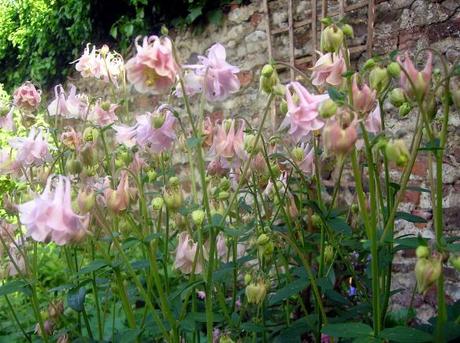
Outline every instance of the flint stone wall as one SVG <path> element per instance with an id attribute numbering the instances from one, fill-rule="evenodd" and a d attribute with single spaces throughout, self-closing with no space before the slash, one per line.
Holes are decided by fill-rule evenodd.
<path id="1" fill-rule="evenodd" d="M 196 62 L 197 53 L 203 54 L 214 42 L 221 42 L 227 49 L 227 61 L 242 68 L 239 77 L 243 88 L 238 94 L 220 105 L 209 106 L 207 110 L 214 115 L 258 117 L 267 99 L 259 93 L 258 86 L 259 73 L 262 66 L 268 62 L 267 24 L 262 1 L 258 0 L 246 6 L 234 5 L 224 19 L 221 26 L 210 25 L 198 34 L 190 30 L 175 33 L 176 43 L 183 61 L 189 63 Z M 386 1 L 376 0 L 375 26 L 373 48 L 373 54 L 386 54 L 396 49 L 403 51 L 408 49 L 412 52 L 428 47 L 438 49 L 451 63 L 460 58 L 460 2 L 456 0 L 392 0 Z M 458 236 L 460 231 L 460 115 L 454 112 L 450 118 L 448 146 L 443 165 L 444 191 L 444 212 L 445 230 L 447 234 Z M 403 221 L 397 221 L 396 228 L 398 234 L 420 234 L 425 237 L 434 238 L 430 194 L 411 191 L 407 191 L 401 209 L 428 218 L 428 224 L 413 224 Z M 392 297 L 392 305 L 395 310 L 409 305 L 412 290 L 415 284 L 414 265 L 416 260 L 414 251 L 407 251 L 396 256 L 394 263 L 394 277 L 391 288 L 404 290 Z M 385 104 L 385 108 L 392 114 L 388 126 L 395 135 L 410 138 L 414 128 L 414 113 L 409 114 L 406 118 L 400 118 L 390 104 Z M 365 44 L 367 37 L 367 8 L 365 7 L 347 14 L 348 22 L 353 25 L 355 34 L 353 45 Z M 416 295 L 414 303 L 419 321 L 426 321 L 435 313 L 436 297 L 433 288 L 426 296 Z M 275 0 L 269 2 L 272 30 L 280 29 L 288 27 L 287 0 Z M 310 25 L 294 31 L 295 55 L 303 55 L 313 49 L 311 38 Z M 426 154 L 421 154 L 414 167 L 411 185 L 428 187 L 428 158 Z M 445 267 L 447 292 L 449 303 L 460 299 L 460 273 L 449 267 Z M 289 43 L 288 32 L 273 36 L 274 59 L 284 61 L 289 61 Z M 311 1 L 294 1 L 293 12 L 294 22 L 306 19 L 306 12 L 311 8 Z M 353 191 L 351 174 L 344 177 L 342 193 L 345 200 L 350 198 Z M 367 57 L 365 52 L 353 56 L 355 63 L 362 63 Z M 325 181 L 333 181 L 335 175 L 330 172 Z M 396 171 L 391 174 L 398 180 L 400 171 Z M 299 69 L 306 70 L 310 65 L 299 65 Z M 338 2 L 329 1 L 331 7 L 337 7 Z M 286 80 L 289 76 L 285 73 L 280 76 Z M 272 122 L 272 128 L 276 128 L 278 123 Z M 321 13 L 319 0 L 317 14 Z"/>

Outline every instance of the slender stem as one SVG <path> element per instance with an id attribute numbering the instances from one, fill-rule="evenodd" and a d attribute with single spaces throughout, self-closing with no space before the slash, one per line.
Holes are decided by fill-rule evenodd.
<path id="1" fill-rule="evenodd" d="M 9 308 L 12 314 L 14 320 L 16 324 L 19 328 L 25 338 L 28 342 L 32 342 L 31 338 L 29 336 L 25 331 L 21 324 L 11 303 L 7 295 L 4 296 L 4 297 Z"/>

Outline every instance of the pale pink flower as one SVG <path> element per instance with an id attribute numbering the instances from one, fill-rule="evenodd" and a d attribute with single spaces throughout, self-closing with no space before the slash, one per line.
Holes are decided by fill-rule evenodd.
<path id="1" fill-rule="evenodd" d="M 81 95 L 76 95 L 76 88 L 74 85 L 70 85 L 70 90 L 67 96 L 62 85 L 57 85 L 55 88 L 55 99 L 49 104 L 48 108 L 48 112 L 50 116 L 62 116 L 68 119 L 74 119 L 83 118 L 86 116 L 88 109 L 88 103 L 85 97 Z"/>
<path id="2" fill-rule="evenodd" d="M 93 122 L 100 127 L 104 127 L 113 124 L 118 118 L 115 112 L 118 109 L 119 105 L 106 102 L 101 102 L 101 100 L 98 100 L 92 110 L 88 118 Z"/>
<path id="3" fill-rule="evenodd" d="M 133 159 L 128 168 L 134 173 L 137 174 L 141 172 L 142 168 L 148 167 L 147 166 L 147 164 L 144 159 L 140 156 L 139 152 L 136 152 L 134 155 Z"/>
<path id="4" fill-rule="evenodd" d="M 198 244 L 191 239 L 190 235 L 186 232 L 181 232 L 179 235 L 178 242 L 175 259 L 174 267 L 180 270 L 183 274 L 188 274 L 192 273 L 195 257 L 198 252 Z M 201 260 L 197 259 L 194 272 L 196 274 L 202 273 L 203 269 L 203 265 Z"/>
<path id="5" fill-rule="evenodd" d="M 224 46 L 216 42 L 208 51 L 208 55 L 198 57 L 202 65 L 196 69 L 197 74 L 204 77 L 204 89 L 206 97 L 210 101 L 221 101 L 227 98 L 230 94 L 239 90 L 240 86 L 240 82 L 236 74 L 240 71 L 238 67 L 230 65 L 226 60 L 226 52 Z"/>
<path id="6" fill-rule="evenodd" d="M 46 140 L 43 136 L 42 130 L 39 128 L 37 135 L 35 129 L 36 128 L 32 128 L 29 133 L 28 137 L 15 137 L 9 140 L 9 143 L 11 147 L 17 150 L 16 159 L 22 166 L 27 167 L 34 166 L 38 166 L 49 160 L 51 156 L 49 152 L 49 148 L 48 144 Z"/>
<path id="7" fill-rule="evenodd" d="M 127 78 L 130 83 L 133 84 L 136 90 L 141 93 L 161 94 L 166 92 L 174 85 L 179 68 L 174 58 L 172 43 L 169 38 L 160 38 L 154 35 L 149 37 L 144 37 L 142 45 L 138 44 L 139 38 L 138 36 L 135 42 L 137 54 L 126 63 Z"/>
<path id="8" fill-rule="evenodd" d="M 360 87 L 357 80 L 357 75 L 355 74 L 352 84 L 352 89 L 353 107 L 358 111 L 362 113 L 367 113 L 375 107 L 376 97 L 376 90 L 371 90 L 368 85 L 364 84 Z"/>
<path id="9" fill-rule="evenodd" d="M 79 150 L 83 142 L 82 135 L 80 132 L 76 132 L 74 128 L 72 127 L 66 127 L 66 131 L 63 132 L 60 137 L 62 143 L 67 147 L 73 150 Z"/>
<path id="10" fill-rule="evenodd" d="M 404 62 L 401 61 L 401 57 L 399 55 L 397 58 L 398 63 L 404 68 L 408 75 L 402 70 L 400 76 L 400 81 L 401 87 L 405 92 L 408 97 L 414 97 L 412 96 L 420 97 L 424 95 L 427 91 L 429 89 L 432 72 L 432 52 L 428 51 L 426 63 L 424 68 L 422 71 L 418 71 L 411 60 L 408 52 L 406 51 L 404 58 Z"/>
<path id="11" fill-rule="evenodd" d="M 160 153 L 169 149 L 170 149 L 175 140 L 176 136 L 174 129 L 175 124 L 177 120 L 171 112 L 166 106 L 160 106 L 155 114 L 148 112 L 144 115 L 139 116 L 136 118 L 137 124 L 131 127 L 125 126 L 113 126 L 113 127 L 117 133 L 116 138 L 118 142 L 124 144 L 129 147 L 136 145 L 150 150 L 155 153 Z"/>
<path id="12" fill-rule="evenodd" d="M 209 116 L 207 117 L 206 117 L 203 123 L 203 127 L 204 143 L 207 146 L 211 146 L 213 141 L 214 129 L 214 125 Z"/>
<path id="13" fill-rule="evenodd" d="M 190 97 L 194 96 L 194 95 L 202 93 L 203 89 L 204 77 L 193 71 L 189 71 L 184 74 L 183 81 L 185 90 L 185 94 Z M 174 93 L 178 98 L 183 96 L 182 86 L 179 82 Z"/>
<path id="14" fill-rule="evenodd" d="M 374 110 L 370 113 L 369 114 L 365 120 L 365 127 L 367 131 L 373 133 L 377 133 L 381 131 L 382 126 L 381 119 L 381 115 L 379 103 L 377 103 L 377 105 Z"/>
<path id="15" fill-rule="evenodd" d="M 228 120 L 224 120 L 221 124 L 216 126 L 216 130 L 215 134 L 213 138 L 213 144 L 210 150 L 216 157 L 221 157 L 230 160 L 238 158 L 239 159 L 244 159 L 246 155 L 244 149 L 244 122 L 242 121 L 240 122 L 238 130 L 235 133 L 235 119 L 230 119 Z"/>
<path id="16" fill-rule="evenodd" d="M 1 113 L 0 116 L 0 128 L 5 131 L 14 131 L 15 129 L 15 127 L 13 117 L 14 107 L 11 107 L 11 108 L 3 117 Z"/>
<path id="17" fill-rule="evenodd" d="M 229 169 L 229 166 L 227 162 L 221 158 L 220 159 L 219 157 L 214 159 L 208 164 L 207 169 L 208 174 L 212 176 L 220 176 L 220 177 L 224 176 L 228 173 Z"/>
<path id="18" fill-rule="evenodd" d="M 77 62 L 75 66 L 76 70 L 80 73 L 83 78 L 93 77 L 97 79 L 105 78 L 106 74 L 106 70 L 103 59 L 97 51 L 94 45 L 90 51 L 90 44 L 88 44 L 84 50 L 83 55 L 75 62 Z"/>
<path id="19" fill-rule="evenodd" d="M 320 52 L 320 57 L 313 68 L 311 68 L 312 72 L 312 81 L 313 85 L 320 86 L 327 84 L 334 86 L 339 86 L 342 82 L 343 78 L 342 75 L 346 70 L 346 66 L 344 58 L 341 54 L 331 53 L 321 54 Z"/>
<path id="20" fill-rule="evenodd" d="M 37 109 L 40 103 L 41 99 L 41 91 L 36 89 L 34 85 L 31 82 L 27 81 L 14 91 L 13 100 L 14 105 L 26 111 L 32 111 Z"/>
<path id="21" fill-rule="evenodd" d="M 229 249 L 229 246 L 227 245 L 227 241 L 223 232 L 221 232 L 217 235 L 216 240 L 216 248 L 217 256 L 221 261 L 225 263 L 231 261 L 233 261 L 233 249 Z M 246 250 L 246 245 L 241 243 L 237 243 L 237 258 L 241 258 L 244 254 Z M 209 251 L 209 241 L 205 243 L 206 247 L 206 250 Z"/>
<path id="22" fill-rule="evenodd" d="M 351 151 L 355 145 L 358 135 L 355 120 L 347 126 L 343 126 L 339 123 L 337 119 L 330 119 L 326 125 L 323 130 L 323 142 L 325 147 L 329 153 L 340 155 L 344 155 Z"/>
<path id="23" fill-rule="evenodd" d="M 307 89 L 302 86 L 299 82 L 292 82 L 286 86 L 286 98 L 288 109 L 286 116 L 281 125 L 280 128 L 282 130 L 289 127 L 288 133 L 296 143 L 312 131 L 320 129 L 325 124 L 317 118 L 319 117 L 318 108 L 322 101 L 328 98 L 328 95 L 313 95 L 309 93 Z M 291 94 L 291 88 L 293 92 L 296 97 Z"/>
<path id="24" fill-rule="evenodd" d="M 125 170 L 121 174 L 119 183 L 116 189 L 108 188 L 104 190 L 104 194 L 105 202 L 108 208 L 113 211 L 117 213 L 127 209 L 131 200 L 135 198 L 136 194 L 136 189 L 129 186 L 129 181 L 128 177 L 129 175 Z"/>
<path id="25" fill-rule="evenodd" d="M 12 173 L 16 173 L 20 171 L 20 167 L 21 167 L 20 163 L 14 158 L 13 157 L 11 151 L 8 149 L 1 149 L 0 152 L 0 173 L 8 174 Z"/>
<path id="26" fill-rule="evenodd" d="M 35 199 L 18 206 L 20 222 L 27 227 L 27 235 L 36 241 L 45 242 L 52 241 L 59 245 L 64 245 L 73 242 L 78 242 L 86 235 L 89 222 L 89 216 L 79 216 L 73 211 L 71 201 L 71 186 L 69 178 L 65 176 L 58 176 L 57 184 L 51 191 L 51 184 L 53 176 L 49 176 L 46 186 L 42 194 L 36 197 Z"/>

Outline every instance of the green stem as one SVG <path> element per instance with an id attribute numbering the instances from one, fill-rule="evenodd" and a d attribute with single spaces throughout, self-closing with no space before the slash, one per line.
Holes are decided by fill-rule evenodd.
<path id="1" fill-rule="evenodd" d="M 4 296 L 4 297 L 11 312 L 14 320 L 16 324 L 19 328 L 25 338 L 28 342 L 32 342 L 31 338 L 29 336 L 25 331 L 20 322 L 15 312 L 14 308 L 11 303 L 7 295 Z"/>

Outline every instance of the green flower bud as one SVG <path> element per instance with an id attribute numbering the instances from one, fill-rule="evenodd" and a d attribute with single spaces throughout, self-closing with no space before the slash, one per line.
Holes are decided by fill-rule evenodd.
<path id="1" fill-rule="evenodd" d="M 346 24 L 342 26 L 342 30 L 345 36 L 352 38 L 354 35 L 353 27 L 351 25 L 347 24 Z"/>
<path id="2" fill-rule="evenodd" d="M 254 154 L 259 152 L 263 149 L 262 144 L 262 140 L 260 139 L 258 140 L 257 145 L 258 146 L 255 145 L 257 136 L 252 134 L 248 134 L 244 136 L 244 148 L 247 153 L 250 154 L 254 153 Z"/>
<path id="3" fill-rule="evenodd" d="M 441 258 L 435 257 L 437 258 L 428 259 L 424 258 L 418 259 L 415 268 L 415 276 L 416 276 L 418 292 L 424 294 L 435 282 L 441 274 L 442 268 Z"/>
<path id="4" fill-rule="evenodd" d="M 324 29 L 321 35 L 321 49 L 325 52 L 335 52 L 339 50 L 342 45 L 344 38 L 344 34 L 342 30 L 335 25 L 330 25 Z"/>
<path id="5" fill-rule="evenodd" d="M 399 112 L 400 116 L 404 117 L 405 116 L 412 110 L 412 107 L 410 103 L 406 102 L 404 102 L 399 108 Z"/>
<path id="6" fill-rule="evenodd" d="M 95 192 L 93 191 L 89 188 L 85 189 L 80 189 L 77 196 L 77 203 L 80 210 L 80 213 L 84 214 L 90 212 L 93 207 L 95 206 L 96 200 Z"/>
<path id="7" fill-rule="evenodd" d="M 269 236 L 268 235 L 263 233 L 264 234 L 259 235 L 259 237 L 257 239 L 256 244 L 260 246 L 266 245 L 270 240 Z"/>
<path id="8" fill-rule="evenodd" d="M 284 96 L 286 91 L 286 90 L 285 86 L 279 83 L 277 83 L 273 88 L 273 93 L 278 96 Z"/>
<path id="9" fill-rule="evenodd" d="M 393 140 L 387 143 L 386 147 L 385 148 L 385 153 L 387 157 L 390 161 L 394 161 L 398 166 L 405 166 L 409 160 L 410 154 L 404 140 L 400 139 L 396 139 L 398 140 Z"/>
<path id="10" fill-rule="evenodd" d="M 256 284 L 257 283 L 252 283 L 247 286 L 246 287 L 245 293 L 248 301 L 248 303 L 261 304 L 265 298 L 267 291 L 267 289 L 265 283 L 261 280 Z"/>
<path id="11" fill-rule="evenodd" d="M 280 113 L 284 115 L 287 114 L 288 110 L 287 102 L 283 99 L 282 99 L 279 106 Z"/>
<path id="12" fill-rule="evenodd" d="M 173 190 L 169 190 L 165 192 L 163 196 L 164 201 L 168 209 L 172 211 L 176 211 L 181 207 L 183 200 L 181 191 L 177 189 Z"/>
<path id="13" fill-rule="evenodd" d="M 420 245 L 422 246 L 418 246 L 416 250 L 416 254 L 417 258 L 428 258 L 430 254 L 430 249 L 426 246 Z"/>
<path id="14" fill-rule="evenodd" d="M 147 172 L 148 181 L 151 183 L 155 182 L 158 176 L 158 175 L 155 170 L 151 170 Z"/>
<path id="15" fill-rule="evenodd" d="M 245 285 L 247 285 L 252 281 L 252 277 L 250 273 L 249 275 L 248 273 L 244 275 L 244 281 Z"/>
<path id="16" fill-rule="evenodd" d="M 387 87 L 390 81 L 390 78 L 386 68 L 376 67 L 370 72 L 369 77 L 369 81 L 370 87 L 380 93 Z"/>
<path id="17" fill-rule="evenodd" d="M 312 224 L 313 227 L 318 229 L 320 228 L 322 224 L 322 220 L 320 216 L 316 213 L 311 216 Z"/>
<path id="18" fill-rule="evenodd" d="M 372 58 L 369 59 L 364 63 L 363 68 L 365 70 L 369 70 L 375 67 L 376 63 L 376 61 Z"/>
<path id="19" fill-rule="evenodd" d="M 225 191 L 222 191 L 218 193 L 217 198 L 219 200 L 223 201 L 228 200 L 230 196 L 229 192 Z"/>
<path id="20" fill-rule="evenodd" d="M 161 197 L 157 197 L 153 199 L 152 200 L 151 205 L 154 211 L 160 211 L 162 208 L 164 203 L 164 199 Z"/>
<path id="21" fill-rule="evenodd" d="M 202 210 L 198 209 L 198 210 L 193 211 L 191 215 L 192 215 L 192 219 L 195 225 L 200 226 L 201 226 L 204 221 L 205 217 L 205 212 Z"/>
<path id="22" fill-rule="evenodd" d="M 324 258 L 326 263 L 328 264 L 332 262 L 334 255 L 334 248 L 330 245 L 326 245 L 325 247 L 324 254 Z"/>
<path id="23" fill-rule="evenodd" d="M 404 93 L 405 92 L 401 89 L 403 88 L 394 88 L 389 94 L 389 100 L 392 105 L 399 108 L 406 100 Z"/>
<path id="24" fill-rule="evenodd" d="M 262 76 L 267 78 L 271 77 L 274 71 L 274 69 L 272 65 L 270 64 L 266 64 L 262 69 L 261 74 Z"/>
<path id="25" fill-rule="evenodd" d="M 225 177 L 223 177 L 220 181 L 218 186 L 220 190 L 227 191 L 229 190 L 231 186 L 231 182 Z"/>
<path id="26" fill-rule="evenodd" d="M 387 70 L 390 76 L 394 78 L 399 78 L 401 71 L 401 69 L 399 63 L 395 62 L 391 62 L 387 67 Z"/>
<path id="27" fill-rule="evenodd" d="M 296 162 L 302 162 L 305 156 L 304 151 L 305 150 L 300 147 L 296 147 L 292 149 L 291 154 L 293 158 Z"/>
<path id="28" fill-rule="evenodd" d="M 234 342 L 229 336 L 225 335 L 223 337 L 222 335 L 219 339 L 219 343 L 234 343 Z"/>
<path id="29" fill-rule="evenodd" d="M 174 176 L 175 177 L 170 177 L 168 181 L 169 186 L 174 187 L 178 187 L 180 184 L 179 178 Z"/>
<path id="30" fill-rule="evenodd" d="M 96 129 L 92 127 L 87 127 L 83 132 L 83 137 L 84 141 L 89 142 L 94 142 L 99 136 L 99 131 Z"/>
<path id="31" fill-rule="evenodd" d="M 455 256 L 457 257 L 452 257 L 450 260 L 451 263 L 454 268 L 458 271 L 460 271 L 460 256 Z"/>
<path id="32" fill-rule="evenodd" d="M 75 175 L 81 173 L 83 169 L 83 165 L 82 164 L 78 159 L 75 158 L 71 158 L 67 160 L 66 165 L 66 169 L 70 174 Z"/>
<path id="33" fill-rule="evenodd" d="M 273 92 L 276 85 L 279 84 L 279 79 L 277 74 L 276 71 L 272 71 L 272 74 L 268 77 L 267 77 L 262 74 L 260 78 L 260 89 L 266 93 L 269 94 Z"/>
<path id="34" fill-rule="evenodd" d="M 324 119 L 327 119 L 331 117 L 336 114 L 337 110 L 337 104 L 332 100 L 331 99 L 327 99 L 322 102 L 319 107 L 319 112 L 320 116 Z"/>
<path id="35" fill-rule="evenodd" d="M 169 32 L 168 28 L 164 25 L 161 26 L 161 31 L 160 31 L 163 36 L 167 36 L 169 33 Z"/>

